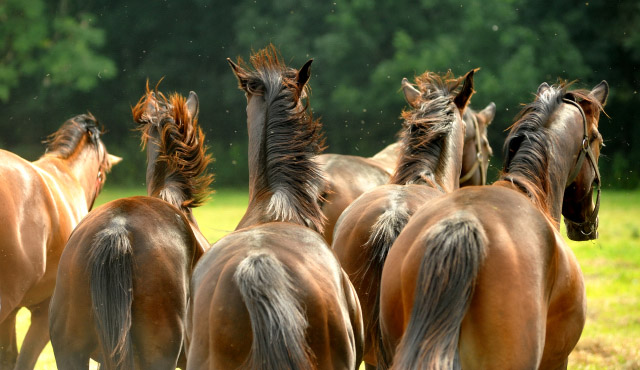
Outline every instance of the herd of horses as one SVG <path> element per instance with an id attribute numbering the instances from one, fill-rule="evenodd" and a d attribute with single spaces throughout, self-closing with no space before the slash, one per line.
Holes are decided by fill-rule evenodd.
<path id="1" fill-rule="evenodd" d="M 524 107 L 514 121 L 504 145 L 505 161 L 498 180 L 487 186 L 487 168 L 492 152 L 486 133 L 497 109 L 493 103 L 478 112 L 469 107 L 476 69 L 460 77 L 428 72 L 400 84 L 409 107 L 402 112 L 403 124 L 397 141 L 370 158 L 321 153 L 325 148 L 321 123 L 312 116 L 308 100 L 311 59 L 297 70 L 287 66 L 275 48 L 270 46 L 252 54 L 249 62 L 227 60 L 247 100 L 249 205 L 237 228 L 212 245 L 202 236 L 192 210 L 206 201 L 213 176 L 206 170 L 211 160 L 198 119 L 198 95 L 167 95 L 149 87 L 132 111 L 147 153 L 147 195 L 115 200 L 90 210 L 112 166 L 122 160 L 106 152 L 97 120 L 89 114 L 73 117 L 49 138 L 46 153 L 33 163 L 0 149 L 0 369 L 32 369 L 50 337 L 58 369 L 88 369 L 91 358 L 107 369 L 357 369 L 364 360 L 366 369 L 563 369 L 581 334 L 586 318 L 585 286 L 579 264 L 558 230 L 563 215 L 570 240 L 590 240 L 597 237 L 600 184 L 598 159 L 603 140 L 597 125 L 610 88 L 604 80 L 591 90 L 569 89 L 570 84 L 539 85 L 535 100 Z M 31 324 L 18 354 L 15 325 L 17 311 L 24 306 L 31 311 Z"/>

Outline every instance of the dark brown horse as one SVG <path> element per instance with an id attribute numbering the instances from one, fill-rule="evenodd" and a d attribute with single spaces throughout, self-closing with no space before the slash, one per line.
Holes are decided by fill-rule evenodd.
<path id="1" fill-rule="evenodd" d="M 596 238 L 599 198 L 593 203 L 593 185 L 600 186 L 597 164 L 602 138 L 598 131 L 599 115 L 608 94 L 608 85 L 604 81 L 590 90 L 567 91 L 567 85 L 540 85 L 535 101 L 524 108 L 515 122 L 505 143 L 505 163 L 499 180 L 490 186 L 464 188 L 438 198 L 432 203 L 416 212 L 390 249 L 382 275 L 380 317 L 386 361 L 393 360 L 392 369 L 498 368 L 503 369 L 566 369 L 569 354 L 579 339 L 585 322 L 586 302 L 584 281 L 576 258 L 559 233 L 560 216 L 564 213 L 570 239 L 585 240 Z"/>
<path id="2" fill-rule="evenodd" d="M 251 56 L 252 69 L 240 60 L 238 64 L 229 62 L 247 98 L 247 122 L 249 137 L 249 207 L 236 230 L 219 240 L 202 258 L 194 271 L 191 286 L 192 297 L 188 325 L 188 369 L 354 369 L 361 362 L 363 334 L 360 309 L 355 292 L 335 257 L 318 231 L 322 231 L 323 218 L 318 199 L 325 183 L 321 170 L 314 158 L 323 146 L 320 123 L 313 119 L 303 99 L 310 74 L 310 60 L 298 71 L 284 65 L 274 47 L 270 46 Z"/>
<path id="3" fill-rule="evenodd" d="M 473 91 L 474 69 L 461 78 L 455 78 L 449 73 L 444 76 L 428 72 L 416 78 L 417 90 L 404 78 L 402 88 L 412 109 L 403 112 L 404 123 L 401 135 L 401 153 L 396 171 L 387 185 L 382 185 L 362 194 L 343 212 L 337 223 L 332 247 L 355 288 L 361 303 L 365 328 L 365 361 L 368 367 L 375 367 L 380 335 L 378 327 L 379 285 L 385 258 L 391 245 L 416 209 L 440 195 L 458 189 L 465 137 L 465 123 L 462 117 Z"/>
<path id="4" fill-rule="evenodd" d="M 199 243 L 203 238 L 192 220 L 192 208 L 201 204 L 208 193 L 211 176 L 206 174 L 206 167 L 210 160 L 204 147 L 204 136 L 197 123 L 198 97 L 192 92 L 187 100 L 176 94 L 166 98 L 147 89 L 147 93 L 133 109 L 133 115 L 141 130 L 148 157 L 147 180 L 148 196 L 138 196 L 111 201 L 88 214 L 73 232 L 61 257 L 56 288 L 51 302 L 50 323 L 51 341 L 59 369 L 88 369 L 90 356 L 108 369 L 175 369 L 183 345 L 184 325 L 188 295 L 188 284 L 193 267 L 206 246 Z"/>
<path id="5" fill-rule="evenodd" d="M 0 150 L 0 218 L 2 225 L 0 233 L 0 369 L 32 369 L 49 338 L 48 325 L 48 311 L 49 301 L 55 285 L 58 262 L 66 241 L 73 229 L 91 208 L 104 183 L 106 172 L 122 159 L 108 154 L 100 138 L 101 131 L 95 118 L 89 113 L 67 120 L 58 131 L 49 137 L 46 153 L 35 162 L 29 162 L 10 152 Z M 15 329 L 16 315 L 20 307 L 27 307 L 31 312 L 31 323 L 18 357 Z"/>
<path id="6" fill-rule="evenodd" d="M 335 225 L 339 217 L 347 206 L 363 193 L 381 185 L 388 183 L 391 176 L 394 172 L 401 152 L 401 142 L 396 142 L 389 145 L 372 157 L 364 157 L 336 154 L 322 154 L 318 156 L 318 160 L 327 177 L 327 186 L 323 194 L 322 210 L 327 220 L 325 224 L 323 235 L 328 243 L 332 243 Z M 460 186 L 481 185 L 486 184 L 486 175 L 492 151 L 487 138 L 487 127 L 492 121 L 495 115 L 495 104 L 491 103 L 479 113 L 468 107 L 464 112 L 464 118 L 466 129 L 464 151 L 460 180 Z M 415 96 L 415 92 L 407 92 L 405 96 L 410 105 Z"/>

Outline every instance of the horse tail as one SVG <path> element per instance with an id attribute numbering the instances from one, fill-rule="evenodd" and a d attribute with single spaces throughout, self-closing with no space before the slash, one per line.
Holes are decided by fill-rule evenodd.
<path id="1" fill-rule="evenodd" d="M 131 308 L 133 297 L 132 268 L 133 264 L 132 253 L 132 248 L 126 228 L 122 225 L 111 225 L 96 235 L 88 257 L 88 267 L 90 271 L 90 283 L 92 306 L 94 318 L 103 355 L 103 364 L 106 369 L 132 369 L 134 366 L 132 354 L 132 347 L 130 330 L 132 321 Z"/>
<path id="2" fill-rule="evenodd" d="M 405 207 L 394 207 L 387 210 L 381 214 L 371 228 L 371 233 L 365 245 L 370 251 L 370 257 L 359 272 L 361 275 L 371 273 L 371 285 L 368 289 L 368 294 L 375 294 L 376 299 L 369 316 L 371 318 L 366 329 L 366 333 L 371 333 L 375 334 L 375 338 L 380 338 L 381 334 L 379 324 L 380 295 L 379 292 L 383 266 L 389 251 L 393 243 L 408 222 L 411 215 Z M 380 344 L 377 339 L 373 341 L 375 347 L 374 350 L 377 354 Z"/>
<path id="3" fill-rule="evenodd" d="M 249 255 L 240 262 L 234 274 L 234 279 L 249 313 L 253 334 L 253 340 L 250 356 L 245 365 L 245 369 L 281 369 L 285 370 L 312 369 L 311 361 L 312 357 L 306 341 L 305 333 L 308 326 L 308 322 L 297 296 L 291 277 L 282 264 L 277 258 L 267 251 L 259 251 Z"/>
<path id="4" fill-rule="evenodd" d="M 398 346 L 392 369 L 424 369 L 437 370 L 461 368 L 458 350 L 461 323 L 468 308 L 473 293 L 478 272 L 486 254 L 486 236 L 482 226 L 475 216 L 467 212 L 459 212 L 438 222 L 426 233 L 424 240 L 425 251 L 419 270 L 412 313 L 404 336 Z"/>

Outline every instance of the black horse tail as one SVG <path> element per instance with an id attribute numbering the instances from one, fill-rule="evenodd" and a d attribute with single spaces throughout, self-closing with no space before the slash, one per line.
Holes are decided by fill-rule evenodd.
<path id="1" fill-rule="evenodd" d="M 308 324 L 304 311 L 299 302 L 291 277 L 279 260 L 268 251 L 259 251 L 249 255 L 239 263 L 234 274 L 234 280 L 238 287 L 249 313 L 253 334 L 253 339 L 250 357 L 245 364 L 245 369 L 280 369 L 285 370 L 312 369 L 312 356 L 307 344 L 305 334 Z"/>
<path id="2" fill-rule="evenodd" d="M 107 370 L 134 369 L 130 330 L 132 321 L 131 316 L 132 294 L 132 265 L 132 249 L 128 233 L 123 225 L 112 225 L 96 234 L 88 259 L 88 267 L 90 271 L 90 288 L 95 322 L 103 355 L 103 364 Z"/>
<path id="3" fill-rule="evenodd" d="M 375 303 L 369 316 L 371 318 L 365 331 L 365 335 L 374 335 L 373 345 L 375 354 L 379 350 L 381 343 L 379 342 L 381 335 L 379 324 L 380 294 L 379 290 L 383 267 L 390 249 L 393 243 L 408 222 L 411 215 L 405 207 L 393 207 L 382 213 L 371 228 L 370 236 L 365 245 L 370 251 L 371 258 L 360 268 L 358 274 L 370 274 L 371 285 L 368 289 L 368 295 L 375 294 Z"/>
<path id="4" fill-rule="evenodd" d="M 437 370 L 461 368 L 458 349 L 461 323 L 470 303 L 479 269 L 485 259 L 487 239 L 482 226 L 475 216 L 467 212 L 459 212 L 438 222 L 426 233 L 424 240 L 425 250 L 419 271 L 412 313 L 405 334 L 398 346 L 392 369 L 424 369 Z"/>

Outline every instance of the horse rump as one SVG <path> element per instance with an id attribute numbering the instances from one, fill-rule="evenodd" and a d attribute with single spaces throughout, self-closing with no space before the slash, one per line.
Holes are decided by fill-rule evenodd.
<path id="1" fill-rule="evenodd" d="M 253 335 L 253 341 L 250 355 L 245 364 L 245 369 L 278 369 L 287 370 L 312 369 L 312 355 L 306 341 L 305 333 L 308 326 L 308 322 L 300 303 L 290 275 L 282 264 L 274 255 L 267 251 L 257 251 L 250 254 L 240 262 L 234 274 L 234 280 L 238 287 L 243 300 L 249 313 Z"/>
<path id="2" fill-rule="evenodd" d="M 475 216 L 462 210 L 436 223 L 425 235 L 423 245 L 425 249 L 419 270 L 412 311 L 406 331 L 398 346 L 391 369 L 428 369 L 433 370 L 460 369 L 458 346 L 461 323 L 469 306 L 479 269 L 483 262 L 486 252 L 487 239 L 482 226 Z"/>

